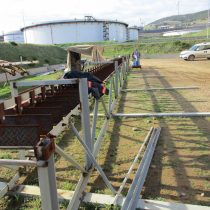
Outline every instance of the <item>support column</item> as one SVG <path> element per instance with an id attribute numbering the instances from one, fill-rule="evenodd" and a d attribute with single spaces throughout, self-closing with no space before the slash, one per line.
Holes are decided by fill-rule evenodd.
<path id="1" fill-rule="evenodd" d="M 12 97 L 17 97 L 18 95 L 18 90 L 15 84 L 15 82 L 10 82 L 11 96 Z"/>
<path id="2" fill-rule="evenodd" d="M 112 110 L 111 111 L 112 97 L 112 87 L 113 83 L 112 85 L 113 81 L 113 78 L 111 78 L 110 81 L 109 94 L 108 108 L 108 110 L 109 116 L 111 114 Z"/>
<path id="3" fill-rule="evenodd" d="M 118 97 L 119 93 L 119 86 L 118 82 L 119 76 L 118 65 L 118 61 L 115 61 L 115 89 L 116 87 L 115 91 L 116 90 L 115 94 L 116 98 Z"/>
<path id="4" fill-rule="evenodd" d="M 93 118 L 92 129 L 92 137 L 91 135 L 92 139 L 92 142 L 96 141 L 95 140 L 96 130 L 96 126 L 98 111 L 98 101 L 99 100 L 95 99 L 94 112 Z"/>
<path id="5" fill-rule="evenodd" d="M 18 95 L 18 90 L 15 82 L 10 82 L 11 96 L 13 98 L 17 97 Z M 19 159 L 26 159 L 25 155 L 26 157 L 26 151 L 24 150 L 18 150 Z"/>
<path id="6" fill-rule="evenodd" d="M 88 146 L 88 148 L 92 153 L 93 151 L 93 142 L 91 138 L 90 123 L 90 114 L 88 96 L 88 90 L 87 79 L 85 78 L 79 80 L 79 90 L 80 94 L 81 110 L 82 125 L 83 135 L 83 139 L 84 143 Z M 90 169 L 92 166 L 92 162 L 87 153 L 85 154 L 86 158 L 86 170 Z"/>
<path id="7" fill-rule="evenodd" d="M 39 167 L 37 168 L 38 172 L 39 182 L 41 197 L 42 205 L 42 209 L 45 210 L 58 210 L 59 208 L 58 204 L 57 191 L 56 180 L 54 162 L 54 158 L 53 153 L 47 162 L 47 166 L 45 167 Z"/>

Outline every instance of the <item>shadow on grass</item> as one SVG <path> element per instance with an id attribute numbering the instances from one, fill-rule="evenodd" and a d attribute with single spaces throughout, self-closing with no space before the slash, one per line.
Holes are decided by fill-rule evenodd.
<path id="1" fill-rule="evenodd" d="M 195 172 L 197 166 L 198 167 L 205 172 L 210 172 L 210 164 L 208 164 L 210 160 L 209 155 L 203 155 L 203 151 L 207 152 L 210 148 L 210 139 L 209 135 L 206 135 L 206 130 L 210 128 L 210 122 L 205 118 L 191 118 L 187 118 L 172 119 L 160 118 L 157 122 L 163 128 L 153 157 L 152 164 L 156 166 L 156 167 L 150 169 L 147 177 L 143 194 L 144 198 L 154 198 L 160 197 L 164 199 L 170 199 L 185 203 L 190 203 L 204 205 L 209 205 L 208 200 L 198 199 L 197 195 L 204 193 L 206 197 L 210 197 L 210 191 L 208 190 L 198 188 L 199 186 L 192 185 L 192 176 L 189 175 Z M 167 91 L 168 95 L 174 99 L 175 103 L 177 103 L 184 112 L 198 112 L 198 110 L 177 91 Z M 180 129 L 184 132 L 188 131 L 190 134 L 179 133 L 179 128 L 176 129 L 178 137 L 177 142 L 173 139 L 174 132 L 171 129 L 171 123 L 175 126 L 180 124 L 184 126 L 192 125 L 197 128 L 192 130 L 189 127 Z M 154 112 L 161 112 L 161 107 L 155 105 L 159 103 L 157 98 L 155 92 L 149 92 L 154 108 Z M 154 67 L 150 67 L 149 70 L 142 71 L 143 75 L 144 76 L 149 73 L 157 76 L 161 76 L 159 72 Z M 167 165 L 163 165 L 167 156 L 169 166 L 173 172 L 167 176 L 175 176 L 173 177 L 165 177 L 168 172 L 161 173 L 166 169 Z M 161 77 L 162 78 L 157 78 L 161 83 L 163 87 L 171 87 L 170 83 L 165 78 Z M 188 162 L 183 160 L 183 156 L 179 153 L 184 151 L 186 153 L 184 158 L 188 158 L 191 163 L 194 161 L 198 160 L 200 164 L 195 164 L 187 165 Z M 208 143 L 203 145 L 200 139 L 196 140 L 196 135 L 202 139 L 204 133 Z M 185 138 L 182 143 L 179 140 L 181 135 L 182 139 L 185 134 L 187 138 L 194 138 L 195 140 L 190 141 Z M 148 78 L 144 77 L 146 87 L 151 88 Z M 170 181 L 174 180 L 175 179 L 175 186 L 171 186 Z M 174 194 L 167 193 L 168 190 L 172 190 Z M 203 176 L 200 180 L 205 180 L 206 176 Z M 187 196 L 180 196 L 183 192 Z M 197 131 L 198 134 L 191 133 Z M 199 174 L 196 179 L 199 180 Z M 177 143 L 181 146 L 177 147 Z M 192 143 L 194 147 L 190 147 Z M 205 156 L 205 161 L 203 161 L 204 156 Z M 206 181 L 210 181 L 207 178 Z M 167 185 L 163 183 L 169 183 Z M 164 176 L 165 178 L 167 181 L 164 180 Z"/>

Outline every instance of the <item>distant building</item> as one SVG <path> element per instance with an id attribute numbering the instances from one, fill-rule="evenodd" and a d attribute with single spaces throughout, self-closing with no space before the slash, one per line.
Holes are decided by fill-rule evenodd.
<path id="1" fill-rule="evenodd" d="M 3 35 L 4 41 L 5 42 L 13 42 L 20 43 L 24 43 L 24 39 L 23 32 L 21 31 L 12 31 L 10 32 L 9 32 Z"/>

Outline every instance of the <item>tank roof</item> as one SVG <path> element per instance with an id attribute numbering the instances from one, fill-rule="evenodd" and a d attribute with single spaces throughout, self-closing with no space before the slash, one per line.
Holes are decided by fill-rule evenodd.
<path id="1" fill-rule="evenodd" d="M 22 34 L 22 31 L 18 30 L 14 31 L 10 31 L 3 34 L 1 35 L 11 35 L 18 34 Z"/>
<path id="2" fill-rule="evenodd" d="M 100 22 L 116 23 L 125 25 L 127 28 L 128 24 L 127 23 L 115 20 L 98 19 L 89 20 L 85 19 L 71 19 L 67 20 L 57 20 L 53 21 L 41 22 L 26 26 L 26 27 L 21 28 L 21 31 L 25 30 L 23 29 L 31 28 L 39 26 L 52 25 L 60 24 L 75 23 L 85 23 L 90 22 L 92 23 L 97 22 L 102 23 Z"/>

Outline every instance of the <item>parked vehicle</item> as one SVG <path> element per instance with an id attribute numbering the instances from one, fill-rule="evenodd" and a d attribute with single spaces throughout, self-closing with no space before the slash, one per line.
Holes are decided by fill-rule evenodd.
<path id="1" fill-rule="evenodd" d="M 193 46 L 188 50 L 182 51 L 180 54 L 180 58 L 183 58 L 185 60 L 192 61 L 198 58 L 205 58 L 210 59 L 210 42 L 205 42 L 207 43 L 200 43 Z"/>

